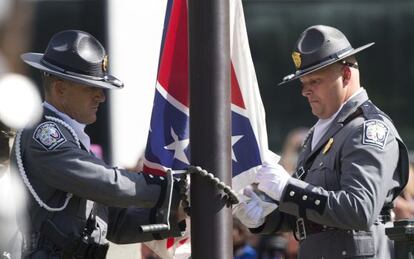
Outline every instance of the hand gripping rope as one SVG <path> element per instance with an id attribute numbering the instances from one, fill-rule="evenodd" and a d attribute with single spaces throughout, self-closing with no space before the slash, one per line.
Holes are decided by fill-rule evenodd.
<path id="1" fill-rule="evenodd" d="M 200 167 L 190 166 L 186 172 L 180 175 L 180 179 L 177 184 L 179 188 L 180 197 L 184 211 L 190 216 L 191 212 L 190 204 L 188 200 L 187 194 L 189 189 L 189 185 L 187 179 L 187 175 L 193 174 L 197 174 L 204 178 L 208 181 L 214 184 L 218 189 L 223 191 L 225 194 L 223 199 L 227 207 L 237 204 L 239 201 L 234 191 L 227 185 L 218 178 L 213 175 Z M 162 217 L 162 222 L 160 223 L 140 226 L 139 228 L 142 233 L 147 233 L 164 232 L 170 230 L 169 216 L 170 216 L 172 198 L 174 181 L 172 171 L 169 169 L 166 173 L 167 181 L 167 187 L 166 194 L 168 195 L 159 209 L 158 208 L 157 214 Z"/>
<path id="2" fill-rule="evenodd" d="M 225 194 L 223 198 L 225 203 L 227 207 L 232 207 L 230 206 L 239 203 L 236 193 L 232 190 L 230 186 L 227 185 L 218 178 L 204 169 L 198 166 L 190 166 L 186 172 L 181 175 L 181 179 L 185 180 L 188 174 L 195 174 L 199 175 L 216 186 L 220 190 L 222 190 Z M 181 197 L 183 207 L 185 212 L 190 216 L 191 212 L 190 204 L 187 195 L 189 186 L 187 181 L 179 181 L 180 193 L 180 199 Z"/>

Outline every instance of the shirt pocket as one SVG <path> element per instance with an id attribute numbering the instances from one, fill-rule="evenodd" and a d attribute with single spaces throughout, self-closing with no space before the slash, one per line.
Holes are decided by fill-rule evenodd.
<path id="1" fill-rule="evenodd" d="M 335 166 L 334 156 L 321 156 L 317 158 L 309 171 L 305 181 L 310 184 L 321 187 L 329 191 L 335 191 L 340 189 L 339 178 L 340 174 L 336 171 Z"/>

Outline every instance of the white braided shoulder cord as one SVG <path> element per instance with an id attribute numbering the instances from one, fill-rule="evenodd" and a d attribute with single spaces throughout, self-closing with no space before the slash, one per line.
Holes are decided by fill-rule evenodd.
<path id="1" fill-rule="evenodd" d="M 61 211 L 65 209 L 73 195 L 72 193 L 66 193 L 66 199 L 64 203 L 61 207 L 57 208 L 53 208 L 44 203 L 38 195 L 29 181 L 26 174 L 21 156 L 21 138 L 22 130 L 17 131 L 16 139 L 15 152 L 19 173 L 22 178 L 24 183 L 29 190 L 32 195 L 39 205 L 39 206 L 44 208 L 49 211 L 53 212 L 57 211 Z M 60 124 L 67 128 L 74 138 L 79 148 L 81 148 L 79 139 L 77 135 L 71 126 L 62 120 L 55 117 L 49 116 L 45 116 L 46 119 Z"/>

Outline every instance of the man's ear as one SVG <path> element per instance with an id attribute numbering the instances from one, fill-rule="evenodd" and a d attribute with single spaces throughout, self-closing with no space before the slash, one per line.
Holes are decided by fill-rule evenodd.
<path id="1" fill-rule="evenodd" d="M 343 66 L 342 72 L 342 76 L 343 84 L 346 85 L 348 84 L 351 78 L 351 74 L 352 72 L 350 67 L 348 66 Z"/>
<path id="2" fill-rule="evenodd" d="M 58 79 L 53 82 L 53 91 L 55 91 L 55 95 L 56 94 L 60 97 L 61 97 L 65 94 L 66 90 L 66 86 L 63 80 Z"/>

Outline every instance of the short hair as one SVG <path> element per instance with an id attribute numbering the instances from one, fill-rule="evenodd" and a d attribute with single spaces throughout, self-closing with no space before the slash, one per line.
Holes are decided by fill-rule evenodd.
<path id="1" fill-rule="evenodd" d="M 354 55 L 350 56 L 343 59 L 349 62 L 356 63 L 357 63 L 357 60 L 355 56 Z"/>
<path id="2" fill-rule="evenodd" d="M 348 57 L 347 57 L 342 60 L 342 62 L 346 62 L 350 64 L 356 64 L 354 65 L 358 66 L 358 62 L 355 56 L 353 55 Z"/>
<path id="3" fill-rule="evenodd" d="M 359 68 L 357 60 L 355 56 L 350 56 L 348 57 L 347 57 L 337 62 L 338 64 L 343 65 L 357 69 Z"/>
<path id="4" fill-rule="evenodd" d="M 44 72 L 42 73 L 43 85 L 44 93 L 45 95 L 49 95 L 51 92 L 51 88 L 53 84 L 56 80 L 60 80 L 59 78 L 51 74 Z"/>

